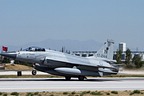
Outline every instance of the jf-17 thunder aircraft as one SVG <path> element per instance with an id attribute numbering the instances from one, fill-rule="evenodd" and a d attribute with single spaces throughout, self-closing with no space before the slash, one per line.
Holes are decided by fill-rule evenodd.
<path id="1" fill-rule="evenodd" d="M 104 44 L 102 48 L 93 56 L 87 57 L 82 57 L 69 54 L 57 51 L 47 49 L 43 48 L 35 47 L 30 47 L 21 51 L 9 52 L 1 52 L 0 55 L 5 56 L 11 58 L 15 60 L 29 62 L 32 64 L 33 64 L 34 70 L 32 70 L 32 74 L 35 75 L 36 75 L 36 70 L 49 73 L 55 75 L 64 76 L 66 80 L 71 80 L 72 77 L 76 77 L 77 79 L 81 81 L 86 79 L 86 76 L 103 76 L 107 75 L 116 74 L 118 73 L 119 69 L 116 63 L 114 62 L 113 57 L 113 48 L 114 42 L 111 40 L 107 40 Z"/>

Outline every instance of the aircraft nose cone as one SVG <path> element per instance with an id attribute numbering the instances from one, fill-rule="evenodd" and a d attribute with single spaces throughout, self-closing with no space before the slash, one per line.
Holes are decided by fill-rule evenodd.
<path id="1" fill-rule="evenodd" d="M 17 55 L 17 53 L 15 52 L 4 52 L 0 53 L 1 56 L 9 57 L 10 58 L 14 58 L 15 59 Z"/>

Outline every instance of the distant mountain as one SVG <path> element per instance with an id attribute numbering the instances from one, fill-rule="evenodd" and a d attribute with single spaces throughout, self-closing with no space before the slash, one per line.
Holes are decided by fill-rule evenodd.
<path id="1" fill-rule="evenodd" d="M 59 51 L 62 50 L 62 46 L 65 50 L 72 51 L 95 51 L 99 50 L 104 43 L 104 40 L 103 42 L 99 42 L 92 40 L 83 41 L 75 40 L 56 40 L 48 39 L 43 41 L 37 42 L 31 42 L 27 44 L 19 46 L 7 45 L 8 46 L 8 50 L 11 51 L 16 51 L 22 49 L 20 48 L 24 49 L 30 46 L 34 46 L 41 47 L 45 48 Z M 115 43 L 114 47 L 114 51 L 118 49 L 118 43 Z M 136 50 L 136 48 L 129 48 L 132 50 Z M 0 46 L 4 46 L 2 45 L 0 45 Z"/>
<path id="2" fill-rule="evenodd" d="M 104 43 L 97 42 L 93 40 L 82 41 L 74 40 L 56 40 L 48 39 L 43 41 L 37 42 L 32 42 L 25 45 L 19 46 L 9 46 L 9 50 L 11 51 L 12 50 L 20 50 L 22 48 L 26 48 L 30 46 L 36 46 L 45 48 L 54 50 L 58 50 L 58 51 L 62 49 L 62 47 L 66 49 L 64 50 L 77 51 L 81 51 L 79 50 L 86 51 L 95 51 L 99 49 L 103 44 Z"/>

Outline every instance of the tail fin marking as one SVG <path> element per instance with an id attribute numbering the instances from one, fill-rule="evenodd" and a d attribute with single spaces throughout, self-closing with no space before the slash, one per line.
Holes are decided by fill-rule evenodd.
<path id="1" fill-rule="evenodd" d="M 106 40 L 108 41 L 104 43 L 104 47 L 103 45 L 102 48 L 98 51 L 97 52 L 94 56 L 98 58 L 102 58 L 111 59 L 112 61 L 113 57 L 113 44 L 114 44 L 113 40 Z"/>

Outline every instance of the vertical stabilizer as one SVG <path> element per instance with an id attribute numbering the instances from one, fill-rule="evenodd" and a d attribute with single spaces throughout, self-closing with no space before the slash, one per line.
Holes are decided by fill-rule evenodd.
<path id="1" fill-rule="evenodd" d="M 114 41 L 112 40 L 107 40 L 107 42 L 105 42 L 101 49 L 98 51 L 97 52 L 94 56 L 98 58 L 110 59 L 113 60 L 113 49 Z"/>

